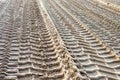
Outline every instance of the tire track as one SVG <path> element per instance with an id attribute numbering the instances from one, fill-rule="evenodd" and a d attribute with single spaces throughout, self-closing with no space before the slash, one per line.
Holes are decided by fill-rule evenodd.
<path id="1" fill-rule="evenodd" d="M 119 63 L 120 65 L 119 51 L 120 53 L 119 43 L 120 39 L 119 34 L 119 23 L 114 20 L 120 19 L 119 18 L 111 20 L 112 19 L 107 17 L 111 15 L 115 12 L 113 12 L 104 6 L 102 8 L 100 3 L 97 7 L 94 2 L 90 1 L 72 0 L 71 1 L 65 0 L 39 0 L 8 0 L 5 2 L 0 4 L 0 27 L 1 25 L 0 32 L 0 80 L 120 80 L 120 74 L 119 72 L 120 68 Z M 102 11 L 106 11 L 107 9 L 108 16 L 105 14 L 99 14 L 100 11 L 95 11 L 95 8 Z M 116 17 L 118 16 L 116 12 L 114 15 Z M 80 2 L 85 3 L 85 4 L 78 3 Z M 114 27 L 117 26 L 117 28 Z"/>
<path id="2" fill-rule="evenodd" d="M 94 79 L 100 79 L 100 75 L 101 75 L 101 79 L 107 79 L 105 78 L 112 79 L 118 79 L 118 75 L 116 71 L 116 69 L 113 69 L 118 66 L 119 66 L 119 60 L 118 56 L 117 56 L 112 52 L 95 36 L 91 33 L 90 32 L 88 29 L 87 30 L 85 26 L 84 28 L 84 24 L 82 27 L 78 27 L 81 26 L 80 23 L 77 22 L 77 18 L 76 21 L 73 16 L 66 12 L 65 12 L 64 8 L 62 11 L 60 4 L 52 3 L 52 1 L 50 2 L 53 4 L 50 4 L 55 6 L 51 6 L 57 11 L 54 12 L 54 10 L 50 11 L 55 13 L 57 14 L 55 15 L 54 13 L 55 17 L 54 17 L 56 25 L 57 26 L 59 27 L 56 27 L 61 35 L 61 37 L 66 38 L 65 35 L 66 33 L 66 36 L 72 36 L 68 38 L 68 40 L 71 39 L 73 39 L 73 36 L 69 34 L 71 33 L 69 32 L 73 32 L 74 28 L 76 28 L 75 30 L 77 30 L 76 32 L 74 32 L 74 34 L 78 32 L 77 31 L 80 33 L 82 34 L 80 35 L 85 36 L 82 38 L 84 38 L 87 44 L 89 44 L 92 49 L 91 48 L 92 52 L 94 50 L 97 52 L 93 55 L 91 55 L 89 56 L 96 59 L 102 59 L 100 60 L 94 60 L 99 62 L 96 62 L 96 64 L 89 64 L 87 67 L 88 70 L 94 69 L 91 72 L 91 73 L 88 73 L 91 78 Z M 68 30 L 64 27 L 66 26 L 64 22 L 65 19 L 69 21 L 69 23 L 70 24 L 67 25 L 71 26 L 70 23 L 73 25 L 74 23 L 74 27 L 72 28 L 71 31 Z M 105 62 L 105 66 L 100 65 L 100 62 L 104 64 Z M 110 65 L 111 64 L 113 65 L 114 64 L 114 68 L 113 66 L 112 68 Z M 57 21 L 56 20 L 59 18 L 63 18 Z M 69 40 L 72 42 L 75 42 L 75 40 L 71 41 L 73 40 Z M 95 75 L 96 73 L 96 78 L 95 76 L 93 77 L 92 75 Z M 102 76 L 102 74 L 106 75 L 107 76 Z M 95 71 L 94 74 L 92 74 L 93 71 Z M 98 67 L 95 69 L 96 65 Z M 64 40 L 64 42 L 68 42 L 66 41 Z M 115 65 L 114 62 L 115 61 L 116 63 Z M 95 65 L 95 66 L 91 66 L 91 65 Z M 54 8 L 57 7 L 57 9 Z M 69 45 L 68 45 L 69 47 L 71 46 Z M 97 55 L 95 56 L 94 56 L 95 54 Z M 63 20 L 62 22 L 60 21 Z M 59 22 L 61 23 L 56 23 Z M 77 48 L 76 46 L 75 49 Z M 62 27 L 63 25 L 63 29 Z M 89 49 L 88 47 L 87 49 Z M 109 61 L 110 59 L 110 63 Z M 98 72 L 99 74 L 97 74 Z M 99 77 L 97 76 L 99 75 Z M 69 51 L 69 48 L 68 49 Z M 105 54 L 106 53 L 108 54 Z"/>
<path id="3" fill-rule="evenodd" d="M 49 31 L 46 27 L 44 23 L 43 18 L 40 13 L 40 11 L 36 2 L 31 0 L 29 3 L 26 3 L 26 7 L 25 7 L 23 19 L 24 24 L 21 39 L 20 48 L 20 52 L 18 64 L 19 65 L 18 70 L 18 80 L 29 80 L 27 79 L 34 80 L 32 79 L 39 80 L 68 80 L 70 79 L 75 80 L 80 78 L 76 75 L 76 73 L 73 68 L 72 65 L 70 58 L 67 55 L 69 54 L 64 50 L 65 49 L 58 44 L 60 44 L 56 36 L 52 37 L 50 32 Z M 25 1 L 27 2 L 29 1 Z"/>
<path id="4" fill-rule="evenodd" d="M 11 2 L 13 1 L 9 2 L 10 1 L 6 2 L 8 5 L 9 6 L 5 7 L 5 13 L 1 15 L 3 15 L 3 18 L 0 20 L 2 21 L 2 19 L 4 19 L 5 22 L 0 23 L 2 24 L 2 28 L 0 32 L 1 36 L 0 34 L 0 50 L 1 48 L 0 53 L 1 56 L 0 61 L 0 80 L 15 80 L 16 78 L 16 74 L 17 72 L 16 67 L 17 69 L 16 65 L 17 66 L 16 64 L 17 60 L 14 55 L 13 53 L 17 50 L 17 47 L 14 49 L 13 43 L 15 43 L 14 40 L 14 38 L 16 38 L 15 34 L 14 30 L 15 31 L 14 27 L 13 23 L 14 25 L 14 18 L 13 13 L 14 15 L 14 10 L 15 6 L 13 5 L 17 2 Z"/>
<path id="5" fill-rule="evenodd" d="M 120 45 L 119 45 L 119 35 L 117 33 L 115 33 L 115 31 L 114 32 L 112 31 L 112 32 L 110 32 L 110 29 L 106 29 L 107 28 L 107 26 L 112 26 L 111 25 L 107 23 L 107 24 L 104 24 L 105 23 L 105 21 L 107 21 L 107 20 L 104 21 L 104 23 L 100 23 L 101 20 L 102 20 L 101 18 L 96 18 L 100 16 L 93 15 L 92 13 L 89 12 L 88 13 L 86 12 L 86 13 L 82 13 L 82 12 L 85 12 L 85 10 L 80 12 L 79 10 L 80 10 L 80 7 L 78 6 L 78 8 L 76 8 L 77 6 L 76 7 L 71 5 L 73 7 L 68 9 L 71 9 L 71 10 L 69 10 L 72 13 L 72 12 L 75 12 L 75 14 L 73 13 L 74 16 L 84 22 L 85 24 L 89 24 L 87 25 L 89 28 L 94 34 L 95 35 L 98 37 L 104 42 L 104 44 L 106 44 L 107 47 L 109 47 L 111 50 L 114 51 L 116 54 L 119 55 L 119 52 L 120 50 L 119 50 L 119 47 Z M 69 4 L 74 4 L 74 5 L 77 4 L 76 2 L 75 4 L 72 2 L 68 4 L 64 4 L 65 2 L 61 4 L 64 4 L 63 6 L 67 6 L 68 5 L 69 6 Z M 90 13 L 90 15 L 92 15 L 92 16 L 87 15 L 88 14 Z M 83 18 L 82 16 L 84 16 Z M 68 7 L 65 7 L 68 8 Z M 96 19 L 98 19 L 96 20 Z M 98 20 L 100 20 L 98 21 Z M 73 10 L 74 9 L 74 10 Z M 76 10 L 76 11 L 75 10 Z M 79 12 L 78 12 L 79 11 Z M 85 14 L 86 14 L 86 15 Z M 86 15 L 87 15 L 87 16 Z M 113 25 L 114 26 L 114 25 Z M 106 28 L 105 27 L 106 27 Z M 104 33 L 104 34 L 103 34 Z"/>

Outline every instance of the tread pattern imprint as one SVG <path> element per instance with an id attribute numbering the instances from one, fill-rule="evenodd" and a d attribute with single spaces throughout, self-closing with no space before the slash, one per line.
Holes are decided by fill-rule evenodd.
<path id="1" fill-rule="evenodd" d="M 98 0 L 41 0 L 0 0 L 0 80 L 120 80 L 120 12 L 116 9 L 111 6 L 104 5 Z"/>

